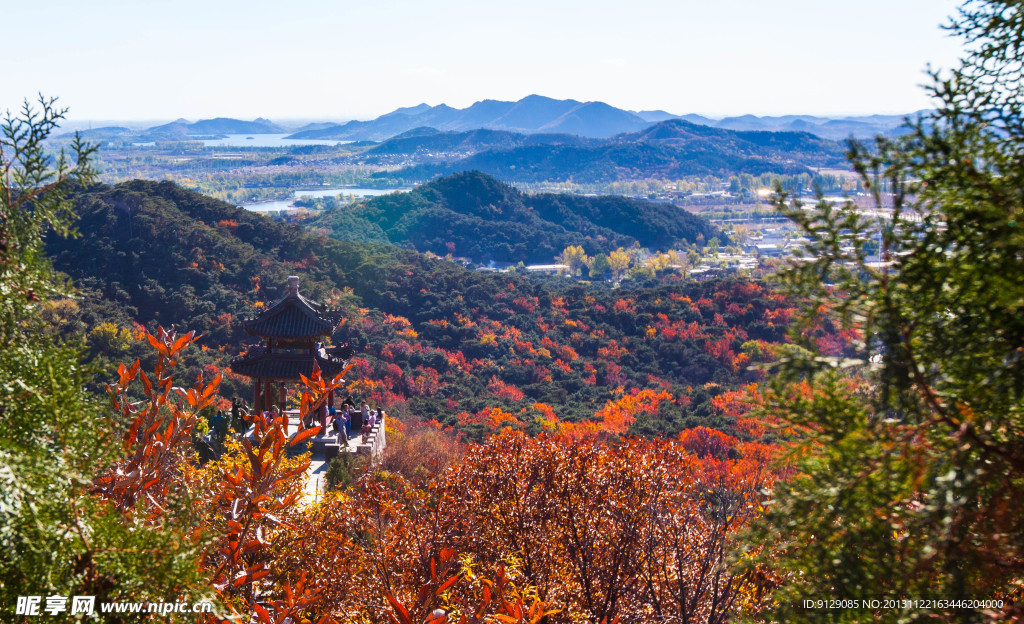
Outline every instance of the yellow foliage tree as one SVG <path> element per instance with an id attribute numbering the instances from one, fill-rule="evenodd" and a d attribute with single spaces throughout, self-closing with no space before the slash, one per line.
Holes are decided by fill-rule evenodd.
<path id="1" fill-rule="evenodd" d="M 568 266 L 568 270 L 571 275 L 578 275 L 591 264 L 591 259 L 582 247 L 582 246 L 568 246 L 558 258 L 559 263 L 564 264 Z"/>
<path id="2" fill-rule="evenodd" d="M 628 254 L 621 248 L 610 252 L 608 259 L 611 270 L 616 281 L 621 280 L 626 270 L 630 267 L 631 260 Z"/>

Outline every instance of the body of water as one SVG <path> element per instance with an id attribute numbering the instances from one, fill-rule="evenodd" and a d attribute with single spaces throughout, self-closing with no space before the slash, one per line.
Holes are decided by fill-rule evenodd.
<path id="1" fill-rule="evenodd" d="M 294 139 L 287 139 L 288 134 L 231 134 L 219 139 L 200 140 L 204 146 L 211 147 L 284 147 L 302 145 L 336 145 L 348 143 L 352 141 L 330 140 Z M 139 142 L 131 144 L 138 147 L 156 146 L 156 142 Z"/>
<path id="2" fill-rule="evenodd" d="M 295 200 L 304 197 L 329 197 L 353 195 L 357 199 L 379 196 L 395 192 L 409 192 L 410 188 L 391 189 L 346 188 L 335 188 L 331 189 L 301 190 L 294 191 L 292 199 L 262 202 L 242 205 L 241 207 L 251 211 L 268 212 L 297 209 L 294 205 Z"/>
<path id="3" fill-rule="evenodd" d="M 222 146 L 229 147 L 282 147 L 298 145 L 335 145 L 347 143 L 351 141 L 286 139 L 288 134 L 231 134 L 222 139 L 206 140 L 201 141 L 207 147 L 218 147 Z"/>

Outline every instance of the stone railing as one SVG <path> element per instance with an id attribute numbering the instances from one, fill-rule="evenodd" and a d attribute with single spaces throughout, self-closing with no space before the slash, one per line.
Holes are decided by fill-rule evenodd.
<path id="1" fill-rule="evenodd" d="M 378 419 L 368 433 L 362 437 L 362 441 L 357 448 L 357 453 L 363 455 L 369 455 L 373 461 L 378 461 L 386 445 L 385 422 L 386 417 Z"/>
<path id="2" fill-rule="evenodd" d="M 347 447 L 342 446 L 337 436 L 332 433 L 325 436 L 317 436 L 314 440 L 314 453 L 318 452 L 318 445 L 323 445 L 322 450 L 326 462 L 344 451 L 369 456 L 373 462 L 378 461 L 386 445 L 385 425 L 384 418 L 375 422 L 374 426 L 365 434 L 353 432 Z"/>

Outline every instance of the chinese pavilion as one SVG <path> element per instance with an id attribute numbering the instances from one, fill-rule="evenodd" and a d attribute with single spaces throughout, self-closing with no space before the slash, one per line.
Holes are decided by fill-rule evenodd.
<path id="1" fill-rule="evenodd" d="M 285 406 L 286 384 L 300 382 L 300 375 L 310 376 L 316 362 L 325 378 L 329 379 L 341 372 L 353 354 L 350 346 L 324 348 L 321 341 L 323 336 L 329 336 L 342 320 L 341 311 L 329 310 L 299 294 L 299 277 L 289 276 L 284 297 L 266 309 L 258 317 L 242 322 L 247 333 L 262 338 L 262 344 L 250 347 L 244 355 L 231 359 L 230 368 L 233 372 L 253 379 L 254 386 L 253 409 L 261 411 L 267 410 L 276 404 L 282 411 Z M 333 406 L 333 392 L 322 409 L 321 424 L 329 406 Z"/>

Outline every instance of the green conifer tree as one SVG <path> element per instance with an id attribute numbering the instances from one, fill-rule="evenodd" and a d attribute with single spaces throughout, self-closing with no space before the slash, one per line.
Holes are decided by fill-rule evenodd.
<path id="1" fill-rule="evenodd" d="M 92 482 L 120 452 L 120 439 L 104 401 L 82 390 L 92 375 L 77 345 L 66 342 L 46 325 L 41 309 L 52 297 L 71 294 L 68 285 L 54 273 L 43 251 L 43 239 L 47 234 L 74 235 L 74 213 L 68 195 L 76 185 L 89 185 L 96 176 L 92 164 L 95 148 L 75 138 L 70 153 L 49 154 L 44 143 L 64 115 L 53 99 L 40 98 L 37 108 L 26 102 L 19 115 L 7 113 L 0 124 L 0 289 L 0 621 L 14 621 L 18 596 L 50 597 L 94 596 L 97 603 L 114 600 L 147 601 L 198 599 L 192 588 L 201 587 L 196 564 L 197 544 L 183 537 L 187 519 L 178 523 L 179 530 L 158 530 L 144 519 L 116 511 L 91 494 Z M 121 621 L 107 613 L 105 621 Z"/>
<path id="2" fill-rule="evenodd" d="M 764 413 L 799 433 L 793 449 L 794 476 L 778 487 L 767 520 L 754 536 L 786 577 L 775 616 L 786 622 L 939 621 L 973 622 L 1024 616 L 1024 341 L 1024 84 L 1024 4 L 1017 0 L 967 1 L 948 28 L 965 38 L 966 54 L 961 66 L 947 74 L 933 73 L 936 111 L 915 122 L 905 138 L 879 141 L 872 151 L 855 145 L 850 156 L 884 219 L 848 206 L 820 205 L 805 212 L 780 193 L 776 206 L 793 219 L 810 239 L 809 260 L 783 274 L 793 292 L 811 302 L 800 336 L 811 349 L 825 312 L 859 336 L 843 357 L 792 358 L 774 383 Z M 805 608 L 804 599 L 849 600 L 837 609 Z M 881 264 L 870 262 L 863 241 L 880 240 Z M 895 600 L 880 607 L 865 606 L 864 599 Z M 1003 600 L 1001 605 L 962 601 Z"/>

